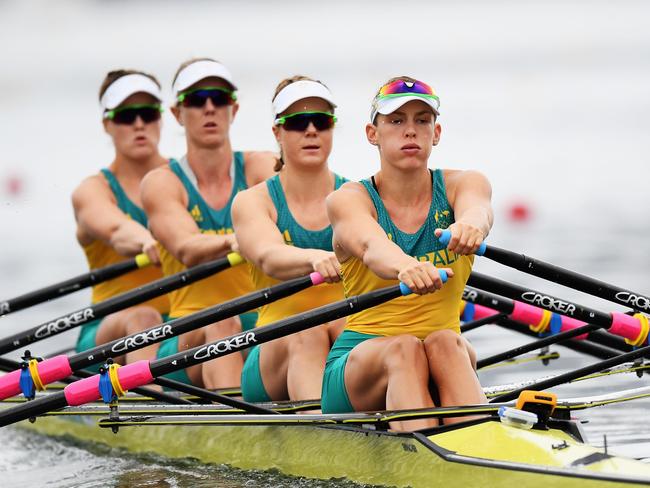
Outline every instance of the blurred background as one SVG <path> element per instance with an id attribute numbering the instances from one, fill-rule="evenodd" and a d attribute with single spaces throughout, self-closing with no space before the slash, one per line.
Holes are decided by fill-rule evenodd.
<path id="1" fill-rule="evenodd" d="M 353 180 L 366 177 L 378 169 L 377 150 L 366 142 L 364 132 L 372 97 L 384 80 L 404 73 L 433 85 L 441 99 L 442 140 L 431 156 L 431 167 L 476 168 L 492 181 L 496 221 L 489 242 L 650 294 L 650 232 L 648 180 L 650 173 L 650 3 L 641 0 L 601 1 L 571 0 L 421 1 L 254 1 L 0 0 L 0 247 L 0 297 L 6 298 L 85 271 L 85 260 L 75 240 L 70 194 L 80 180 L 112 162 L 113 153 L 109 137 L 103 133 L 97 93 L 105 72 L 118 68 L 135 68 L 156 74 L 169 97 L 171 79 L 179 64 L 192 56 L 212 56 L 229 66 L 239 87 L 240 111 L 231 134 L 236 149 L 275 150 L 270 104 L 275 85 L 285 77 L 303 73 L 326 82 L 338 101 L 338 123 L 330 167 Z M 1 318 L 0 325 L 8 334 L 86 305 L 90 293 L 84 291 L 53 303 Z M 477 269 L 609 311 L 618 307 L 520 274 L 479 259 Z M 184 134 L 167 109 L 164 115 L 162 154 L 177 157 L 184 153 Z M 480 355 L 505 340 L 520 344 L 524 339 L 486 335 L 475 343 Z M 71 333 L 36 352 L 44 353 L 72 343 L 77 332 Z"/>

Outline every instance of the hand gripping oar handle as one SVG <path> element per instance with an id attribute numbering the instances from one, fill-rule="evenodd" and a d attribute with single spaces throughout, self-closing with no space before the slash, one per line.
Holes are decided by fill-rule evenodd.
<path id="1" fill-rule="evenodd" d="M 329 321 L 344 317 L 383 303 L 398 297 L 410 294 L 411 290 L 404 284 L 395 285 L 352 297 L 287 318 L 265 326 L 230 336 L 226 338 L 154 361 L 141 360 L 119 368 L 116 373 L 120 388 L 124 390 L 148 384 L 156 377 L 237 352 L 241 350 L 317 326 Z M 99 374 L 95 376 L 67 385 L 63 391 L 38 398 L 34 400 L 0 412 L 0 427 L 67 406 L 77 406 L 100 399 L 99 384 Z M 439 270 L 442 281 L 446 283 L 447 275 L 443 270 Z"/>
<path id="2" fill-rule="evenodd" d="M 37 341 L 53 336 L 82 325 L 128 307 L 133 306 L 183 287 L 236 265 L 246 262 L 238 253 L 230 253 L 226 257 L 198 265 L 175 274 L 149 283 L 135 289 L 44 323 L 23 332 L 18 333 L 0 340 L 0 355 L 10 352 Z"/>
<path id="3" fill-rule="evenodd" d="M 438 239 L 438 241 L 442 244 L 446 246 L 448 245 L 451 239 L 452 235 L 450 230 L 444 229 Z M 477 250 L 474 254 L 479 256 L 483 256 L 486 250 L 487 246 L 485 242 L 482 242 Z"/>
<path id="4" fill-rule="evenodd" d="M 0 400 L 14 396 L 23 391 L 20 380 L 29 374 L 36 384 L 46 385 L 67 377 L 76 371 L 137 350 L 173 337 L 251 310 L 294 294 L 309 287 L 323 283 L 323 278 L 319 273 L 315 272 L 307 276 L 289 280 L 268 288 L 257 290 L 241 297 L 213 306 L 196 313 L 167 322 L 96 347 L 71 356 L 61 355 L 35 363 L 35 370 L 26 371 L 22 369 L 17 370 L 0 377 Z"/>
<path id="5" fill-rule="evenodd" d="M 101 268 L 94 269 L 89 272 L 69 279 L 4 301 L 0 301 L 0 316 L 4 315 L 42 303 L 49 300 L 64 296 L 79 290 L 104 282 L 140 268 L 148 266 L 151 262 L 146 254 L 139 254 L 133 258 Z"/>
<path id="6" fill-rule="evenodd" d="M 606 283 L 595 279 L 515 252 L 492 246 L 487 246 L 484 241 L 475 254 L 485 257 L 504 265 L 546 280 L 625 306 L 639 312 L 650 313 L 650 296 Z M 446 245 L 451 237 L 451 232 L 445 229 L 439 238 L 440 242 Z"/>

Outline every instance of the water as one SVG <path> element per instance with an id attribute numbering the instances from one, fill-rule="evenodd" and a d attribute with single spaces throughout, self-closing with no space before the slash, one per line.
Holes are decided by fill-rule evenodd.
<path id="1" fill-rule="evenodd" d="M 9 297 L 85 271 L 84 259 L 76 243 L 69 195 L 80 180 L 108 163 L 112 156 L 110 142 L 102 131 L 95 93 L 106 70 L 133 66 L 156 73 L 166 88 L 178 64 L 192 55 L 213 56 L 231 67 L 240 88 L 241 107 L 232 135 L 235 148 L 276 149 L 271 130 L 270 98 L 277 81 L 299 72 L 323 79 L 337 96 L 339 118 L 331 167 L 352 179 L 366 176 L 376 169 L 377 154 L 362 136 L 372 94 L 387 77 L 406 73 L 432 83 L 441 97 L 443 137 L 432 156 L 432 166 L 475 168 L 485 173 L 493 184 L 496 219 L 490 242 L 646 293 L 650 269 L 648 211 L 650 205 L 648 156 L 650 56 L 649 3 L 641 1 L 602 2 L 465 1 L 398 4 L 386 1 L 348 2 L 165 2 L 2 0 L 0 4 L 0 44 L 4 68 L 0 74 L 0 270 L 0 297 Z M 11 429 L 0 429 L 0 486 L 119 487 L 180 486 L 346 486 L 341 482 L 298 481 L 275 474 L 257 474 L 195 463 L 131 455 L 94 446 L 64 443 Z M 650 403 L 642 401 L 580 413 L 591 441 L 600 445 L 606 433 L 611 451 L 650 458 L 650 430 L 643 421 Z M 7 335 L 84 306 L 90 293 L 80 293 L 0 319 L 0 326 Z M 490 385 L 545 375 L 588 364 L 591 360 L 560 349 L 561 357 L 546 368 L 536 363 L 481 373 L 482 384 Z M 607 302 L 530 278 L 485 260 L 478 260 L 477 269 L 606 311 L 620 309 Z M 468 334 L 481 358 L 530 340 L 490 326 Z M 648 383 L 631 375 L 576 384 L 557 390 L 567 395 L 597 394 Z M 167 110 L 164 116 L 162 153 L 177 156 L 183 152 L 184 135 Z M 47 354 L 71 345 L 76 333 L 72 332 L 33 347 L 34 353 Z M 523 226 L 508 222 L 508 208 L 518 201 L 531 208 L 533 219 Z M 22 181 L 22 192 L 10 192 L 11 179 Z"/>

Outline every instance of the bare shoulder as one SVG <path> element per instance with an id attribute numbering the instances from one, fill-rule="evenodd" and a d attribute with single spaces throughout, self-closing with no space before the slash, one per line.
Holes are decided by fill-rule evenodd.
<path id="1" fill-rule="evenodd" d="M 72 194 L 72 200 L 73 206 L 77 209 L 85 203 L 89 199 L 95 200 L 102 199 L 116 203 L 116 200 L 106 179 L 100 174 L 95 174 L 84 179 L 75 189 Z"/>
<path id="2" fill-rule="evenodd" d="M 340 188 L 328 195 L 326 200 L 328 210 L 331 216 L 340 215 L 340 212 L 350 213 L 350 209 L 366 209 L 374 211 L 374 207 L 370 198 L 367 192 L 361 183 L 355 182 L 345 182 Z"/>
<path id="3" fill-rule="evenodd" d="M 247 180 L 250 186 L 252 186 L 271 177 L 274 173 L 274 167 L 279 156 L 275 153 L 270 151 L 247 151 L 243 153 L 244 155 L 244 163 Z"/>
<path id="4" fill-rule="evenodd" d="M 448 197 L 453 200 L 456 194 L 459 189 L 470 191 L 474 191 L 482 193 L 487 192 L 491 195 L 491 186 L 487 177 L 481 172 L 474 170 L 465 170 L 445 169 L 443 172 Z"/>
<path id="5" fill-rule="evenodd" d="M 171 170 L 168 166 L 163 166 L 152 170 L 147 173 L 142 180 L 140 185 L 141 193 L 141 197 L 145 206 L 147 201 L 173 198 L 183 200 L 187 198 L 185 190 L 180 180 Z"/>
<path id="6" fill-rule="evenodd" d="M 266 181 L 263 181 L 245 190 L 238 192 L 233 203 L 233 208 L 237 207 L 246 206 L 246 207 L 253 206 L 257 207 L 262 206 L 267 206 L 271 202 L 266 183 Z"/>

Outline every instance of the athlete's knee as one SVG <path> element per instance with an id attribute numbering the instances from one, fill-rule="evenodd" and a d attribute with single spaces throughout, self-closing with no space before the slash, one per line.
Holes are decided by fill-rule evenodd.
<path id="1" fill-rule="evenodd" d="M 319 326 L 319 327 L 294 334 L 288 337 L 287 345 L 290 353 L 299 353 L 303 351 L 309 352 L 319 348 L 324 348 L 328 350 L 330 345 L 327 326 Z"/>
<path id="2" fill-rule="evenodd" d="M 464 339 L 456 332 L 452 330 L 441 330 L 432 333 L 425 339 L 424 344 L 426 352 L 429 357 L 439 358 L 445 356 L 462 353 L 466 355 L 467 351 Z"/>
<path id="3" fill-rule="evenodd" d="M 233 319 L 227 319 L 210 325 L 205 328 L 206 338 L 220 338 L 229 336 L 237 334 L 242 332 L 241 324 L 239 320 Z"/>
<path id="4" fill-rule="evenodd" d="M 384 358 L 386 366 L 391 370 L 398 368 L 412 368 L 426 365 L 426 355 L 422 341 L 416 337 L 411 335 L 400 335 L 392 338 L 386 347 Z"/>
<path id="5" fill-rule="evenodd" d="M 128 326 L 133 326 L 142 329 L 147 328 L 162 323 L 162 318 L 160 313 L 152 307 L 136 307 L 129 311 L 129 314 L 124 318 L 127 322 Z"/>

